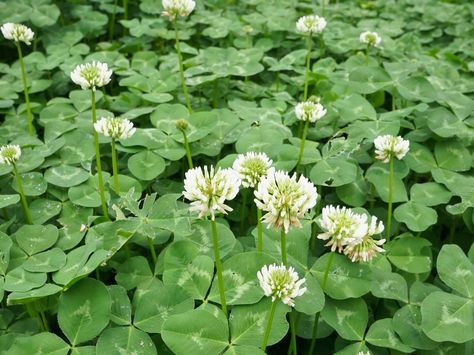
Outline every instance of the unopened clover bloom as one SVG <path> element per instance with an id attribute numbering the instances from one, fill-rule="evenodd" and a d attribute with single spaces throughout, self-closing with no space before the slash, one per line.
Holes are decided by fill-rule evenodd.
<path id="1" fill-rule="evenodd" d="M 263 176 L 267 175 L 268 172 L 272 164 L 272 160 L 264 153 L 249 152 L 245 154 L 239 154 L 233 164 L 233 169 L 238 173 L 244 187 L 249 187 L 253 188 L 257 186 Z"/>
<path id="2" fill-rule="evenodd" d="M 102 134 L 107 137 L 111 137 L 111 138 L 116 140 L 121 139 L 125 139 L 129 138 L 134 134 L 137 129 L 133 127 L 133 123 L 126 119 L 117 118 L 109 117 L 102 117 L 101 119 L 94 123 L 94 127 L 97 132 Z"/>
<path id="3" fill-rule="evenodd" d="M 71 72 L 70 76 L 73 82 L 81 86 L 83 90 L 91 89 L 95 91 L 97 87 L 101 87 L 109 83 L 111 79 L 112 71 L 113 70 L 109 70 L 107 64 L 96 61 L 92 61 L 94 62 L 79 65 Z"/>
<path id="4" fill-rule="evenodd" d="M 321 33 L 324 29 L 326 26 L 326 20 L 322 17 L 315 15 L 310 15 L 308 16 L 304 16 L 299 18 L 296 24 L 296 26 L 297 32 L 304 33 Z"/>
<path id="5" fill-rule="evenodd" d="M 187 199 L 192 201 L 190 210 L 199 212 L 199 218 L 211 214 L 211 219 L 214 220 L 216 211 L 226 214 L 228 210 L 232 212 L 232 208 L 226 205 L 224 201 L 234 199 L 238 192 L 240 187 L 241 181 L 237 173 L 232 169 L 219 169 L 215 170 L 213 166 L 210 167 L 204 166 L 204 168 L 198 167 L 188 170 L 185 175 L 183 196 Z"/>
<path id="6" fill-rule="evenodd" d="M 295 107 L 295 113 L 298 120 L 305 121 L 309 121 L 313 123 L 320 119 L 325 115 L 327 111 L 322 104 L 319 103 L 319 100 L 313 101 L 312 99 L 307 101 L 298 103 Z"/>
<path id="7" fill-rule="evenodd" d="M 329 241 L 325 246 L 331 246 L 331 251 L 336 251 L 341 252 L 351 238 L 362 238 L 365 234 L 367 229 L 366 220 L 366 216 L 355 213 L 350 208 L 329 205 L 323 208 L 320 225 L 323 231 L 316 238 Z"/>
<path id="8" fill-rule="evenodd" d="M 283 265 L 279 265 L 273 264 L 268 266 L 264 265 L 261 270 L 257 272 L 257 276 L 261 288 L 262 288 L 266 297 L 272 296 L 272 301 L 275 301 L 278 297 L 284 303 L 292 307 L 294 306 L 294 298 L 303 295 L 307 288 L 302 286 L 305 282 L 305 278 L 300 279 L 293 267 L 287 267 Z"/>
<path id="9" fill-rule="evenodd" d="M 298 180 L 295 172 L 291 178 L 287 172 L 270 170 L 268 174 L 262 178 L 257 188 L 254 192 L 256 206 L 267 213 L 263 216 L 263 220 L 267 223 L 269 228 L 271 224 L 277 229 L 284 229 L 287 234 L 291 226 L 301 227 L 300 219 L 303 218 L 305 213 L 310 209 L 316 205 L 318 195 L 315 186 L 306 178 L 302 175 Z"/>
<path id="10" fill-rule="evenodd" d="M 21 150 L 19 146 L 17 145 L 8 145 L 0 147 L 0 164 L 12 165 L 13 164 L 20 158 L 21 154 Z"/>
<path id="11" fill-rule="evenodd" d="M 369 222 L 364 223 L 364 234 L 355 235 L 347 240 L 348 242 L 344 249 L 344 254 L 348 256 L 352 262 L 362 261 L 367 262 L 371 260 L 378 252 L 386 252 L 380 246 L 385 243 L 385 239 L 376 240 L 371 237 L 384 231 L 384 226 L 381 221 L 377 221 L 377 217 L 372 216 Z"/>
<path id="12" fill-rule="evenodd" d="M 386 163 L 390 161 L 393 156 L 400 160 L 406 155 L 409 150 L 409 141 L 404 139 L 398 135 L 397 137 L 390 135 L 384 135 L 382 136 L 378 136 L 374 141 L 375 148 L 376 158 Z"/>
<path id="13" fill-rule="evenodd" d="M 194 10 L 196 3 L 192 0 L 163 0 L 162 2 L 163 10 L 162 15 L 170 18 L 170 20 L 175 20 L 178 15 L 183 17 L 187 16 Z"/>
<path id="14" fill-rule="evenodd" d="M 29 46 L 34 37 L 34 32 L 28 27 L 22 24 L 10 23 L 5 23 L 0 28 L 3 35 L 6 39 L 15 41 L 16 42 L 23 42 Z"/>
<path id="15" fill-rule="evenodd" d="M 360 42 L 367 44 L 370 46 L 374 47 L 378 47 L 382 40 L 378 33 L 369 31 L 365 31 L 360 34 L 359 38 Z"/>

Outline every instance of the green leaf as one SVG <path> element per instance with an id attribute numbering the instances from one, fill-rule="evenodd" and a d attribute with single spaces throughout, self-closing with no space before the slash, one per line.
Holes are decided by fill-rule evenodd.
<path id="1" fill-rule="evenodd" d="M 166 345 L 177 355 L 181 355 L 189 354 L 190 348 L 199 353 L 208 354 L 217 354 L 222 352 L 228 345 L 229 330 L 226 317 L 220 310 L 216 309 L 214 313 L 201 309 L 194 310 L 172 316 L 165 321 L 162 327 L 162 337 Z"/>
<path id="2" fill-rule="evenodd" d="M 122 264 L 117 267 L 117 274 L 115 278 L 118 284 L 122 286 L 127 290 L 133 289 L 139 284 L 153 278 L 153 274 L 145 257 L 141 256 L 135 256 L 127 260 Z"/>
<path id="3" fill-rule="evenodd" d="M 47 189 L 47 183 L 42 174 L 38 172 L 30 172 L 28 173 L 21 174 L 22 183 L 25 195 L 28 196 L 39 196 L 43 194 Z M 15 179 L 12 183 L 12 188 L 19 193 L 18 186 Z"/>
<path id="4" fill-rule="evenodd" d="M 448 203 L 452 197 L 452 193 L 439 184 L 434 182 L 426 182 L 428 183 L 413 184 L 410 191 L 411 200 L 416 203 L 422 204 L 426 206 L 435 206 Z"/>
<path id="5" fill-rule="evenodd" d="M 11 194 L 9 195 L 0 195 L 0 209 L 2 209 L 12 205 L 17 204 L 20 200 L 20 195 L 18 194 Z"/>
<path id="6" fill-rule="evenodd" d="M 431 131 L 432 131 L 441 137 L 446 138 L 457 136 L 459 131 L 462 131 L 465 127 L 461 120 L 444 107 L 439 107 L 425 112 L 426 122 Z"/>
<path id="7" fill-rule="evenodd" d="M 67 165 L 60 165 L 48 169 L 45 173 L 45 180 L 49 183 L 61 187 L 67 187 L 67 188 L 78 185 L 84 182 L 89 178 L 89 174 L 84 170 L 80 168 Z"/>
<path id="8" fill-rule="evenodd" d="M 59 297 L 58 306 L 58 322 L 61 329 L 73 346 L 91 340 L 100 334 L 103 329 L 107 326 L 110 320 L 111 310 L 111 300 L 110 295 L 106 287 L 102 282 L 92 279 L 87 278 L 82 280 L 77 283 L 70 289 Z"/>
<path id="9" fill-rule="evenodd" d="M 426 173 L 430 172 L 433 168 L 437 167 L 437 164 L 433 155 L 433 154 L 429 148 L 423 145 L 410 141 L 410 149 L 404 160 L 410 168 L 412 170 L 418 173 Z"/>
<path id="10" fill-rule="evenodd" d="M 23 292 L 28 291 L 34 288 L 40 287 L 46 283 L 47 278 L 46 273 L 35 273 L 27 271 L 21 267 L 18 267 L 8 272 L 5 278 L 5 283 L 3 287 L 6 291 L 14 292 L 12 291 Z"/>
<path id="11" fill-rule="evenodd" d="M 426 297 L 422 303 L 421 307 L 422 321 L 422 329 L 429 338 L 437 342 L 447 341 L 457 343 L 463 343 L 474 339 L 474 307 L 474 303 L 469 299 L 444 292 L 433 292 Z"/>
<path id="12" fill-rule="evenodd" d="M 145 150 L 132 156 L 128 159 L 128 167 L 131 173 L 138 178 L 144 180 L 153 180 L 158 176 L 165 170 L 166 164 L 162 157 L 149 150 Z"/>
<path id="13" fill-rule="evenodd" d="M 436 224 L 438 217 L 436 210 L 421 204 L 414 202 L 410 201 L 397 207 L 394 211 L 394 215 L 395 219 L 399 222 L 405 223 L 409 229 L 415 232 L 419 232 L 423 231 L 427 229 L 432 225 Z"/>
<path id="14" fill-rule="evenodd" d="M 435 156 L 439 167 L 442 168 L 454 171 L 466 171 L 470 170 L 472 163 L 472 159 L 471 154 L 469 150 L 461 141 L 455 140 L 444 140 L 436 143 L 434 151 Z"/>
<path id="15" fill-rule="evenodd" d="M 43 224 L 50 219 L 58 215 L 61 211 L 62 207 L 62 203 L 54 200 L 44 199 L 36 199 L 29 205 L 32 218 L 34 224 Z"/>
<path id="16" fill-rule="evenodd" d="M 33 272 L 53 272 L 59 270 L 66 262 L 66 256 L 62 249 L 58 248 L 54 248 L 47 251 L 30 256 L 23 264 L 22 266 L 25 270 Z"/>
<path id="17" fill-rule="evenodd" d="M 435 348 L 437 344 L 433 340 L 429 339 L 423 331 L 421 325 L 422 319 L 420 306 L 408 304 L 396 311 L 393 317 L 393 327 L 395 331 L 400 337 L 403 343 L 411 347 L 418 349 L 430 350 Z"/>
<path id="18" fill-rule="evenodd" d="M 442 247 L 437 260 L 437 268 L 439 276 L 442 281 L 454 290 L 467 297 L 470 298 L 474 297 L 474 264 L 469 260 L 460 247 L 454 244 L 447 244 Z"/>
<path id="19" fill-rule="evenodd" d="M 301 296 L 295 298 L 295 307 L 294 307 L 296 311 L 310 315 L 312 315 L 322 310 L 325 303 L 325 299 L 323 291 L 317 279 L 311 272 L 307 272 L 304 277 L 305 281 L 306 292 Z"/>
<path id="20" fill-rule="evenodd" d="M 358 171 L 357 166 L 352 161 L 348 161 L 348 159 L 340 157 L 334 157 L 328 159 L 322 160 L 313 167 L 310 172 L 310 178 L 316 185 L 331 186 L 333 187 L 345 185 L 353 182 L 356 180 Z"/>
<path id="21" fill-rule="evenodd" d="M 373 279 L 372 284 L 371 291 L 373 295 L 379 298 L 399 300 L 406 303 L 408 302 L 408 288 L 407 283 L 403 277 L 397 273 L 387 272 L 373 268 L 372 271 L 372 275 Z"/>
<path id="22" fill-rule="evenodd" d="M 128 297 L 127 292 L 125 288 L 119 285 L 111 285 L 107 287 L 111 298 L 112 303 L 111 308 L 111 321 L 118 325 L 130 325 L 131 321 L 132 311 L 130 299 Z"/>
<path id="23" fill-rule="evenodd" d="M 55 355 L 67 355 L 70 347 L 67 343 L 58 336 L 52 333 L 45 332 L 29 336 L 17 337 L 13 344 L 6 354 L 11 355 L 37 354 L 48 355 L 48 354 Z"/>
<path id="24" fill-rule="evenodd" d="M 390 243 L 390 245 L 387 256 L 391 263 L 403 271 L 410 273 L 425 273 L 431 271 L 432 266 L 431 247 L 430 249 L 431 244 L 428 240 L 417 237 L 407 236 L 395 240 Z"/>
<path id="25" fill-rule="evenodd" d="M 59 232 L 56 226 L 52 225 L 22 225 L 16 232 L 14 236 L 18 244 L 28 255 L 32 255 L 46 250 L 55 244 L 59 236 Z"/>
<path id="26" fill-rule="evenodd" d="M 358 341 L 363 340 L 368 321 L 368 311 L 366 303 L 363 299 L 358 299 L 334 300 L 328 297 L 324 308 L 321 313 L 323 320 L 336 330 L 339 335 L 344 339 Z"/>
<path id="27" fill-rule="evenodd" d="M 53 295 L 57 294 L 63 290 L 62 287 L 52 284 L 47 283 L 40 287 L 23 292 L 19 292 L 17 291 L 13 292 L 8 295 L 7 304 L 9 305 L 14 304 L 25 303 L 33 301 Z"/>
<path id="28" fill-rule="evenodd" d="M 97 354 L 119 355 L 124 354 L 147 355 L 153 355 L 158 354 L 154 343 L 148 334 L 131 326 L 127 327 L 120 327 L 108 328 L 102 333 L 97 341 L 96 350 Z"/>
<path id="29" fill-rule="evenodd" d="M 389 173 L 388 164 L 375 163 L 370 167 L 366 170 L 366 176 L 367 180 L 373 184 L 382 201 L 388 202 L 389 190 L 388 185 L 389 177 Z M 394 174 L 392 182 L 393 193 L 392 194 L 392 202 L 404 202 L 408 200 L 407 192 L 404 184 L 401 177 L 405 175 L 402 170 L 399 174 L 394 168 Z"/>
<path id="30" fill-rule="evenodd" d="M 365 338 L 368 343 L 376 346 L 393 349 L 405 353 L 410 353 L 415 350 L 406 345 L 401 341 L 399 337 L 395 332 L 393 326 L 393 322 L 391 318 L 384 318 L 386 319 L 381 319 L 374 322 L 369 329 Z"/>

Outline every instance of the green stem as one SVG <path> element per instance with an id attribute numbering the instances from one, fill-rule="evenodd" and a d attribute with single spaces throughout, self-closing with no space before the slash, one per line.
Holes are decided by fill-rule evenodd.
<path id="1" fill-rule="evenodd" d="M 309 126 L 309 120 L 306 120 L 304 126 L 304 128 L 300 144 L 298 158 L 295 169 L 295 171 L 298 171 L 299 165 L 300 165 L 304 150 L 304 147 L 306 139 Z"/>
<path id="2" fill-rule="evenodd" d="M 276 308 L 276 306 L 277 300 L 276 300 L 272 302 L 272 304 L 271 309 L 268 317 L 266 326 L 261 348 L 265 353 L 268 341 L 268 340 L 270 333 Z"/>
<path id="3" fill-rule="evenodd" d="M 388 193 L 388 201 L 387 222 L 387 235 L 386 237 L 388 243 L 390 239 L 391 229 L 392 208 L 393 188 L 393 158 L 390 158 L 389 165 L 389 172 Z"/>
<path id="4" fill-rule="evenodd" d="M 180 47 L 179 33 L 178 28 L 177 22 L 176 18 L 173 22 L 175 31 L 176 47 L 178 56 L 179 66 L 181 81 L 182 88 L 188 110 L 192 114 L 192 110 L 189 99 L 186 85 L 185 80 L 182 55 Z"/>
<path id="5" fill-rule="evenodd" d="M 15 163 L 12 164 L 15 178 L 18 188 L 18 190 L 20 194 L 23 211 L 28 224 L 33 224 L 31 215 L 27 202 L 23 187 L 21 176 L 19 173 Z"/>
<path id="6" fill-rule="evenodd" d="M 247 224 L 246 218 L 247 206 L 248 189 L 243 189 L 242 194 L 242 204 L 240 212 L 240 231 L 242 234 L 246 231 L 244 231 L 245 227 Z"/>
<path id="7" fill-rule="evenodd" d="M 17 47 L 20 65 L 21 69 L 23 85 L 24 89 L 25 105 L 26 105 L 27 117 L 28 131 L 30 135 L 33 135 L 34 131 L 33 130 L 33 119 L 31 110 L 28 90 L 28 86 L 26 72 L 22 53 L 21 46 L 19 42 L 15 42 Z"/>
<path id="8" fill-rule="evenodd" d="M 309 76 L 310 72 L 310 62 L 311 56 L 312 42 L 312 33 L 310 32 L 308 36 L 307 43 L 306 67 L 305 75 L 304 90 L 304 98 L 303 96 L 304 101 L 306 101 L 308 96 Z"/>
<path id="9" fill-rule="evenodd" d="M 371 45 L 367 44 L 366 51 L 366 65 L 370 64 L 369 63 L 369 56 L 370 46 Z"/>
<path id="10" fill-rule="evenodd" d="M 41 317 L 44 329 L 48 332 L 50 331 L 49 324 L 46 317 L 44 312 L 42 311 L 39 312 Z"/>
<path id="11" fill-rule="evenodd" d="M 325 46 L 322 32 L 319 36 L 319 41 L 320 57 L 319 57 L 321 60 L 324 55 L 325 51 Z"/>
<path id="12" fill-rule="evenodd" d="M 38 312 L 36 309 L 34 302 L 29 302 L 24 304 L 27 310 L 27 312 L 31 318 L 36 318 L 41 330 L 42 331 L 46 331 L 45 326 L 42 319 L 38 313 Z"/>
<path id="13" fill-rule="evenodd" d="M 287 266 L 287 262 L 286 247 L 286 235 L 285 230 L 283 227 L 281 230 L 281 249 L 282 261 L 283 265 Z"/>
<path id="14" fill-rule="evenodd" d="M 292 310 L 289 315 L 290 323 L 290 327 L 291 337 L 290 346 L 291 352 L 293 355 L 297 355 L 297 351 L 296 334 L 296 329 L 294 313 Z"/>
<path id="15" fill-rule="evenodd" d="M 262 252 L 263 250 L 263 240 L 262 221 L 261 223 L 262 215 L 262 211 L 261 209 L 257 207 L 257 250 L 258 252 Z"/>
<path id="16" fill-rule="evenodd" d="M 308 353 L 308 355 L 313 355 L 314 350 L 316 341 L 317 332 L 320 313 L 318 312 L 317 314 L 316 312 L 313 328 L 312 338 L 310 346 Z M 333 260 L 335 253 L 331 252 L 329 255 L 324 272 L 321 287 L 323 291 L 324 292 L 326 285 L 330 268 L 333 261 Z"/>
<path id="17" fill-rule="evenodd" d="M 322 17 L 324 17 L 325 13 L 325 4 L 326 0 L 322 0 L 321 13 Z"/>
<path id="18" fill-rule="evenodd" d="M 118 194 L 120 193 L 120 189 L 118 175 L 118 170 L 117 157 L 115 139 L 112 138 L 111 144 L 112 158 L 113 179 L 113 187 L 116 193 Z"/>
<path id="19" fill-rule="evenodd" d="M 123 19 L 126 20 L 128 19 L 128 0 L 123 0 L 122 2 L 124 14 Z"/>
<path id="20" fill-rule="evenodd" d="M 118 0 L 114 0 L 113 11 L 110 22 L 109 27 L 109 41 L 111 41 L 113 39 L 115 27 L 116 13 L 118 2 Z"/>
<path id="21" fill-rule="evenodd" d="M 212 233 L 214 250 L 214 254 L 216 266 L 216 271 L 218 280 L 218 284 L 222 309 L 227 318 L 228 313 L 226 301 L 225 296 L 224 286 L 222 274 L 222 269 L 220 259 L 218 242 L 217 235 L 217 228 L 215 220 L 211 220 Z"/>
<path id="22" fill-rule="evenodd" d="M 192 169 L 193 167 L 193 163 L 190 148 L 188 139 L 185 131 L 183 130 L 181 130 L 183 135 L 185 149 L 189 168 Z"/>
<path id="23" fill-rule="evenodd" d="M 105 218 L 108 220 L 110 219 L 108 213 L 105 195 L 105 191 L 104 186 L 102 174 L 100 154 L 99 140 L 97 130 L 93 129 L 95 149 L 96 163 L 96 167 L 98 176 L 99 192 L 101 200 L 102 211 Z M 92 110 L 92 119 L 93 125 L 96 121 L 95 93 L 94 90 L 91 90 Z"/>
<path id="24" fill-rule="evenodd" d="M 152 238 L 148 238 L 149 247 L 153 262 L 153 265 L 156 265 L 157 259 L 156 251 L 155 250 L 153 240 Z"/>

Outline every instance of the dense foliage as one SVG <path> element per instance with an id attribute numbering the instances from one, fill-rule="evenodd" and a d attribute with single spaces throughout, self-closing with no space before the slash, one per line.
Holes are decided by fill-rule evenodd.
<path id="1" fill-rule="evenodd" d="M 0 2 L 0 23 L 24 23 L 36 33 L 28 46 L 29 33 L 19 42 L 0 40 L 0 145 L 21 146 L 21 156 L 11 147 L 0 168 L 0 354 L 263 354 L 262 339 L 270 322 L 267 353 L 309 353 L 313 344 L 316 354 L 474 354 L 474 98 L 474 4 L 470 1 L 405 0 L 341 1 L 251 0 L 199 0 L 189 16 L 164 16 L 161 0 L 8 0 Z M 239 153 L 264 152 L 272 161 L 272 166 L 310 180 L 287 185 L 300 197 L 291 202 L 298 218 L 285 223 L 264 216 L 261 241 L 257 218 L 277 204 L 250 182 L 234 191 L 236 179 L 230 170 Z M 321 218 L 324 206 L 350 207 L 362 220 L 375 216 L 385 225 L 374 226 L 372 233 L 382 249 L 366 262 L 327 247 L 321 236 L 329 222 Z M 189 211 L 194 190 L 183 196 L 185 174 L 191 166 L 222 168 L 217 185 L 223 196 L 212 215 L 202 208 Z M 383 135 L 401 136 L 410 143 L 408 153 L 384 161 L 375 157 L 374 140 Z M 104 62 L 113 73 L 92 91 L 78 76 L 69 77 L 78 64 Z M 293 291 L 272 302 L 271 276 L 262 267 L 283 262 L 296 271 L 280 279 L 293 282 Z M 305 34 L 295 28 L 301 15 L 323 15 L 328 25 L 319 33 Z M 318 111 L 309 121 L 298 120 L 305 112 L 294 108 L 309 98 Z M 375 31 L 381 38 L 371 37 L 374 45 L 363 43 L 359 37 L 365 31 Z M 121 123 L 98 119 L 114 116 L 129 120 Z M 28 96 L 24 97 L 23 77 L 27 80 Z M 198 169 L 185 177 L 199 176 Z M 194 179 L 188 186 L 199 188 Z M 186 80 L 182 86 L 181 66 Z"/>

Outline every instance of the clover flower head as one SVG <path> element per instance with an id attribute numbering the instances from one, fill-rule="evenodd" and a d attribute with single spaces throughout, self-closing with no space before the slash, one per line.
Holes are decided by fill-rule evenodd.
<path id="1" fill-rule="evenodd" d="M 341 252 L 351 238 L 362 238 L 366 233 L 367 228 L 366 223 L 367 217 L 353 212 L 351 209 L 344 207 L 330 205 L 323 208 L 321 220 L 320 224 L 324 232 L 319 234 L 316 238 L 329 241 L 325 246 L 331 246 L 331 251 L 336 251 Z"/>
<path id="2" fill-rule="evenodd" d="M 261 288 L 262 288 L 266 297 L 272 296 L 272 301 L 274 301 L 278 298 L 282 300 L 282 302 L 292 307 L 294 306 L 294 298 L 303 295 L 307 288 L 302 286 L 305 282 L 305 278 L 299 279 L 297 272 L 291 267 L 287 268 L 283 264 L 279 266 L 273 264 L 268 266 L 264 265 L 261 270 L 257 272 L 257 276 Z"/>
<path id="3" fill-rule="evenodd" d="M 8 145 L 0 147 L 0 164 L 12 165 L 13 164 L 20 158 L 21 154 L 21 150 L 19 146 L 17 145 Z"/>
<path id="4" fill-rule="evenodd" d="M 304 33 L 321 33 L 324 29 L 326 26 L 326 20 L 322 17 L 315 15 L 307 15 L 309 16 L 304 16 L 299 18 L 296 24 L 296 28 L 297 32 Z"/>
<path id="5" fill-rule="evenodd" d="M 204 166 L 204 168 L 198 167 L 188 170 L 185 175 L 183 196 L 187 199 L 192 201 L 190 210 L 199 212 L 199 218 L 210 214 L 213 221 L 215 218 L 215 211 L 226 214 L 228 211 L 232 211 L 232 208 L 226 205 L 224 201 L 234 199 L 238 192 L 240 187 L 241 181 L 237 173 L 232 169 L 219 169 L 215 170 L 213 166 L 210 167 Z"/>
<path id="6" fill-rule="evenodd" d="M 134 124 L 127 119 L 125 119 L 110 117 L 101 117 L 98 121 L 94 123 L 94 128 L 98 134 L 100 133 L 107 137 L 110 137 L 115 140 L 122 139 L 126 139 L 131 137 L 135 133 L 136 129 L 133 125 Z"/>
<path id="7" fill-rule="evenodd" d="M 22 24 L 10 23 L 5 23 L 0 28 L 3 35 L 5 39 L 12 40 L 16 42 L 23 42 L 29 46 L 34 37 L 34 32 L 28 27 Z"/>
<path id="8" fill-rule="evenodd" d="M 322 118 L 327 112 L 323 105 L 319 103 L 319 99 L 315 100 L 310 100 L 303 102 L 298 103 L 295 107 L 295 113 L 298 120 L 305 121 L 309 121 L 313 123 Z"/>
<path id="9" fill-rule="evenodd" d="M 239 154 L 233 164 L 233 169 L 238 173 L 244 187 L 249 187 L 253 188 L 257 186 L 260 181 L 262 177 L 266 176 L 272 164 L 272 160 L 264 153 L 249 152 L 245 154 Z"/>
<path id="10" fill-rule="evenodd" d="M 184 131 L 188 128 L 189 124 L 187 120 L 183 119 L 178 119 L 176 122 L 176 128 L 180 130 L 180 131 Z"/>
<path id="11" fill-rule="evenodd" d="M 382 160 L 383 162 L 387 163 L 394 157 L 400 160 L 406 155 L 409 150 L 409 140 L 404 140 L 401 136 L 382 135 L 384 136 L 379 136 L 374 140 L 376 159 Z"/>
<path id="12" fill-rule="evenodd" d="M 382 222 L 377 220 L 376 216 L 372 216 L 370 222 L 371 223 L 365 223 L 364 234 L 354 235 L 350 238 L 349 238 L 344 250 L 344 254 L 350 258 L 352 262 L 356 262 L 360 261 L 367 262 L 371 260 L 379 252 L 386 252 L 381 246 L 385 243 L 385 239 L 376 240 L 372 238 L 372 236 L 383 232 L 384 226 Z"/>
<path id="13" fill-rule="evenodd" d="M 359 38 L 360 42 L 361 42 L 373 47 L 379 47 L 380 44 L 382 40 L 378 33 L 369 31 L 365 31 L 360 34 Z"/>
<path id="14" fill-rule="evenodd" d="M 196 4 L 194 0 L 162 0 L 162 4 L 164 11 L 162 12 L 162 16 L 169 17 L 170 20 L 175 20 L 178 15 L 184 17 L 189 15 L 194 9 Z"/>
<path id="15" fill-rule="evenodd" d="M 262 178 L 257 188 L 254 192 L 256 206 L 262 210 L 267 212 L 262 218 L 268 225 L 268 229 L 271 225 L 278 229 L 284 228 L 286 234 L 289 230 L 290 226 L 301 227 L 300 219 L 304 217 L 305 213 L 310 209 L 316 205 L 318 195 L 315 186 L 306 178 L 302 175 L 298 180 L 296 173 L 290 177 L 288 173 L 284 171 L 276 171 L 271 168 L 267 175 Z"/>
<path id="16" fill-rule="evenodd" d="M 79 65 L 71 72 L 70 76 L 72 80 L 75 84 L 80 85 L 83 90 L 91 89 L 95 91 L 97 87 L 101 87 L 109 83 L 111 79 L 112 71 L 113 70 L 109 70 L 107 65 L 108 64 L 94 61 L 93 62 Z"/>
<path id="17" fill-rule="evenodd" d="M 251 34 L 254 30 L 254 28 L 252 26 L 248 25 L 244 25 L 242 28 L 243 33 L 247 35 Z"/>

